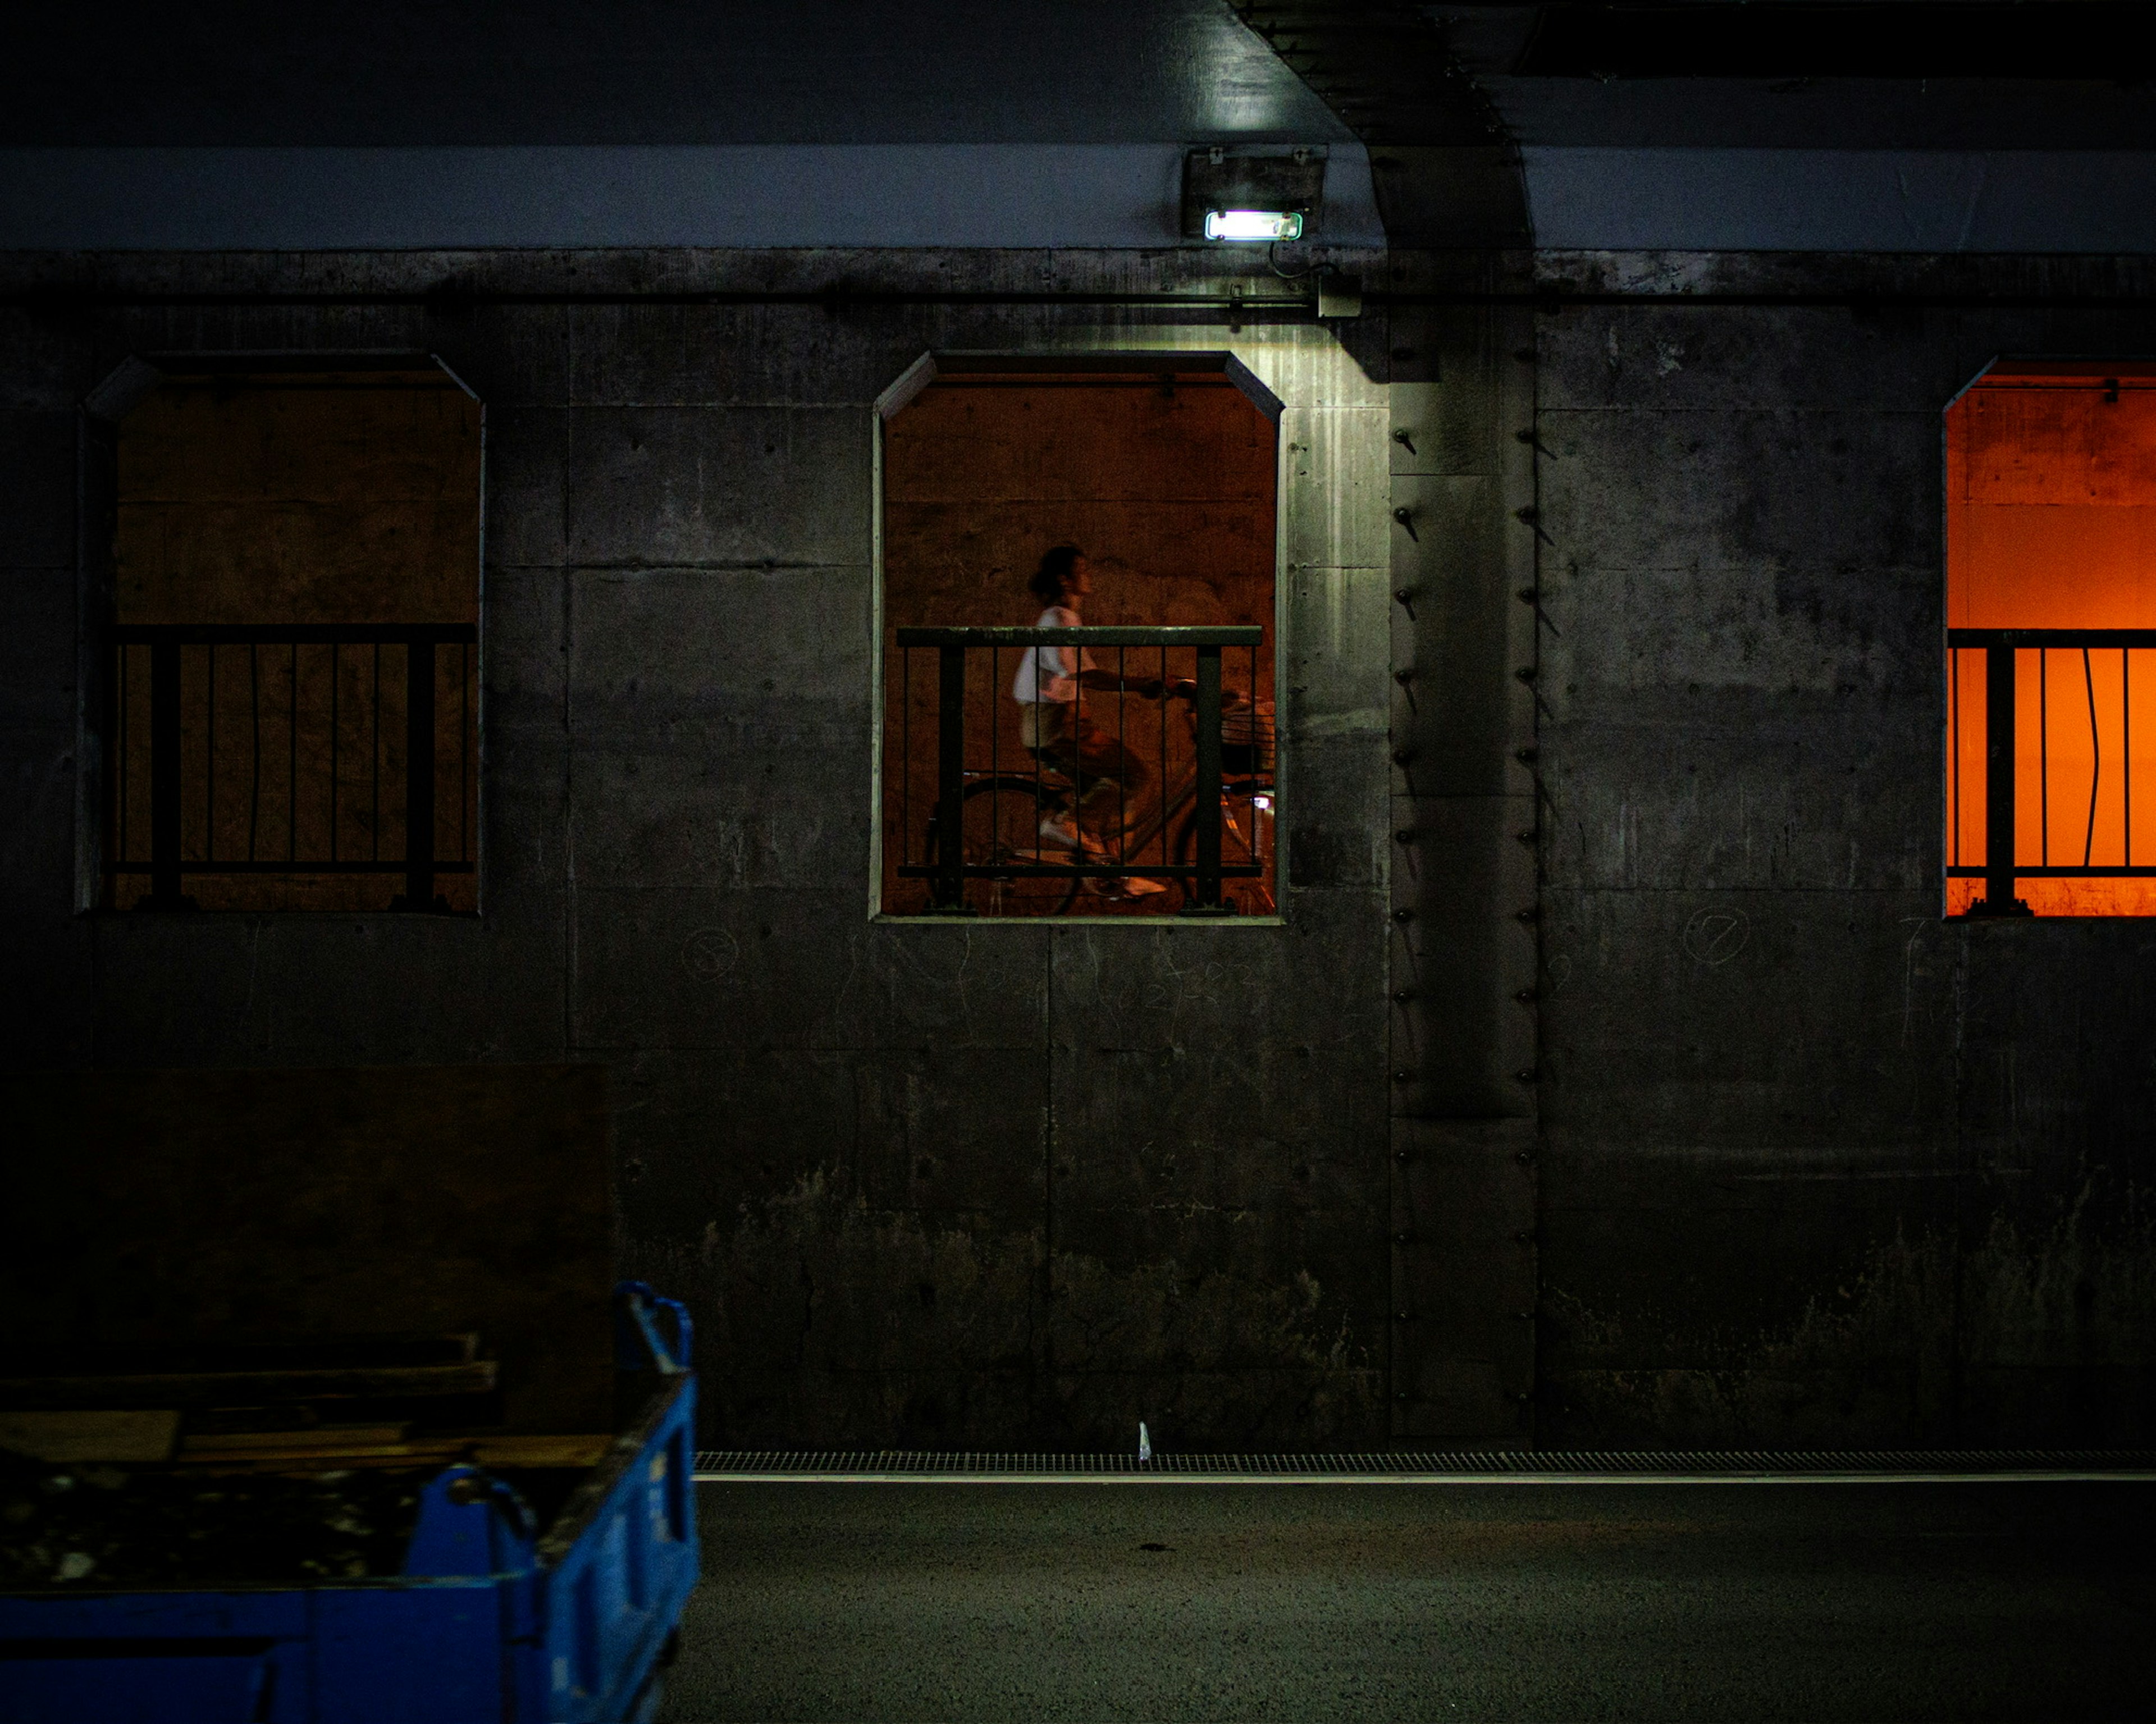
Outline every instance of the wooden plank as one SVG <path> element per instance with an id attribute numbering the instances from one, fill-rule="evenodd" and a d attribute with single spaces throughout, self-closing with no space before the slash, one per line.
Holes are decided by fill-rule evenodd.
<path id="1" fill-rule="evenodd" d="M 171 1458 L 181 1419 L 180 1411 L 172 1408 L 89 1409 L 69 1408 L 0 1412 L 0 1449 L 46 1462 L 162 1462 Z"/>
<path id="2" fill-rule="evenodd" d="M 241 1454 L 251 1451 L 280 1451 L 305 1447 L 368 1447 L 405 1441 L 410 1433 L 408 1423 L 345 1425 L 322 1425 L 298 1429 L 189 1434 L 181 1439 L 181 1454 Z"/>
<path id="3" fill-rule="evenodd" d="M 478 1438 L 454 1436 L 367 1439 L 337 1436 L 326 1429 L 315 1433 L 246 1434 L 233 1437 L 208 1436 L 185 1440 L 177 1458 L 181 1465 L 225 1469 L 284 1469 L 356 1465 L 447 1465 L 463 1460 L 482 1466 L 585 1469 L 598 1465 L 617 1440 L 610 1434 L 507 1435 Z"/>
<path id="4" fill-rule="evenodd" d="M 510 1436 L 481 1439 L 471 1445 L 472 1458 L 482 1465 L 511 1467 L 562 1467 L 587 1468 L 597 1465 L 618 1440 L 612 1434 Z"/>

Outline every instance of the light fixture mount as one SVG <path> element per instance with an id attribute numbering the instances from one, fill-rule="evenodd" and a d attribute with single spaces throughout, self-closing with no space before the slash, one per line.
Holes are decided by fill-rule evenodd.
<path id="1" fill-rule="evenodd" d="M 1312 237 L 1321 223 L 1326 151 L 1320 146 L 1215 146 L 1192 147 L 1185 154 L 1182 192 L 1181 229 L 1185 239 L 1291 240 Z M 1255 229 L 1260 218 L 1276 225 L 1261 232 Z"/>

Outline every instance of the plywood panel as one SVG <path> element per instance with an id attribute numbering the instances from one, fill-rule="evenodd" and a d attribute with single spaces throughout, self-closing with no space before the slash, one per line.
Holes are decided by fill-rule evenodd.
<path id="1" fill-rule="evenodd" d="M 168 382 L 151 393 L 123 422 L 119 439 L 118 619 L 125 623 L 470 622 L 478 615 L 480 405 L 443 377 L 437 387 L 245 387 L 229 382 Z"/>

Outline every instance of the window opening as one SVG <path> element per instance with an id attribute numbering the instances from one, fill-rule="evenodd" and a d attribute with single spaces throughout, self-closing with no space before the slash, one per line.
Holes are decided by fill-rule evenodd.
<path id="1" fill-rule="evenodd" d="M 1272 912 L 1277 890 L 1274 645 L 1276 435 L 1273 423 L 1219 367 L 1044 372 L 940 362 L 937 376 L 886 422 L 883 475 L 885 698 L 881 906 L 886 913 L 1030 916 Z"/>
<path id="2" fill-rule="evenodd" d="M 2156 366 L 2034 360 L 1994 366 L 1947 412 L 1948 631 L 1946 910 L 1951 915 L 2138 916 L 2156 913 L 2156 786 L 2150 742 L 2156 740 Z"/>
<path id="3" fill-rule="evenodd" d="M 481 408 L 440 368 L 407 361 L 401 368 L 169 372 L 119 421 L 111 618 L 106 634 L 108 700 L 103 902 L 115 908 L 475 911 Z"/>

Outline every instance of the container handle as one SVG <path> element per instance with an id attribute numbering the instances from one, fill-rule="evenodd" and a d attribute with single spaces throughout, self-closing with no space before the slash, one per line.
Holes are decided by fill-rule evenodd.
<path id="1" fill-rule="evenodd" d="M 659 1294 L 646 1282 L 626 1280 L 618 1285 L 617 1363 L 623 1369 L 656 1368 L 664 1375 L 679 1374 L 690 1369 L 693 1350 L 693 1321 L 683 1302 Z M 659 1318 L 663 1315 L 670 1334 L 662 1334 Z"/>

